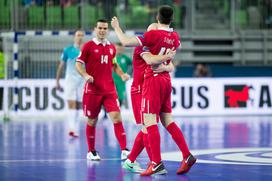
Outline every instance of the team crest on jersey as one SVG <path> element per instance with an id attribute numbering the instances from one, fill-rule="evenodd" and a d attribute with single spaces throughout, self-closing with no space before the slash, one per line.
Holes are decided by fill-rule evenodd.
<path id="1" fill-rule="evenodd" d="M 110 49 L 110 54 L 113 55 L 113 49 Z"/>
<path id="2" fill-rule="evenodd" d="M 95 49 L 94 52 L 97 53 L 100 51 L 97 49 Z"/>
<path id="3" fill-rule="evenodd" d="M 145 46 L 141 49 L 146 52 L 149 51 L 149 48 Z"/>

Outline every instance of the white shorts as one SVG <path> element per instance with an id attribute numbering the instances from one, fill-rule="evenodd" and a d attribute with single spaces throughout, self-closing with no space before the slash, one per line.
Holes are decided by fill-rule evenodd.
<path id="1" fill-rule="evenodd" d="M 79 81 L 77 79 L 77 81 L 73 79 L 65 79 L 65 84 L 64 89 L 65 87 L 64 91 L 66 100 L 70 100 L 75 101 L 82 102 L 83 92 L 85 81 L 83 79 Z"/>

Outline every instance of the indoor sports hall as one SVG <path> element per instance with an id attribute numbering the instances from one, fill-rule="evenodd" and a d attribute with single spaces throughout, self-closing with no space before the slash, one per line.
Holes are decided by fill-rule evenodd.
<path id="1" fill-rule="evenodd" d="M 272 181 L 272 4 L 271 0 L 150 0 L 146 1 L 136 0 L 124 0 L 108 1 L 84 0 L 0 0 L 0 181 L 20 181 L 24 180 L 43 181 L 98 181 L 103 180 L 130 181 L 176 180 L 180 181 L 219 180 L 225 181 L 232 180 Z M 84 44 L 97 36 L 95 28 L 98 19 L 107 19 L 108 25 L 107 40 L 117 45 L 119 41 L 110 23 L 113 16 L 117 16 L 123 29 L 128 36 L 143 36 L 148 25 L 156 21 L 157 10 L 162 5 L 168 5 L 174 9 L 174 17 L 171 27 L 179 33 L 181 45 L 177 50 L 173 61 L 175 68 L 171 75 L 172 90 L 171 101 L 173 119 L 185 138 L 191 153 L 197 160 L 188 173 L 180 175 L 176 173 L 183 159 L 182 154 L 172 137 L 159 121 L 158 125 L 160 134 L 160 140 L 161 156 L 167 173 L 142 176 L 138 173 L 133 173 L 123 168 L 125 160 L 121 160 L 121 151 L 110 115 L 102 108 L 98 117 L 95 134 L 95 148 L 101 159 L 100 161 L 86 159 L 88 151 L 86 124 L 88 119 L 82 114 L 86 108 L 72 109 L 69 100 L 66 77 L 69 67 L 64 55 L 67 46 L 75 46 L 75 33 L 79 30 L 84 33 L 82 40 Z M 130 91 L 133 80 L 133 47 L 123 47 L 121 54 L 128 58 L 117 63 L 127 63 L 122 70 L 131 76 L 125 84 L 125 88 L 119 100 L 123 125 L 126 135 L 127 148 L 131 151 L 136 137 L 142 126 L 135 124 Z M 136 160 L 144 170 L 149 167 L 150 158 L 144 149 Z M 60 63 L 64 61 L 64 65 L 60 71 Z M 73 51 L 74 59 L 76 60 L 77 54 Z"/>

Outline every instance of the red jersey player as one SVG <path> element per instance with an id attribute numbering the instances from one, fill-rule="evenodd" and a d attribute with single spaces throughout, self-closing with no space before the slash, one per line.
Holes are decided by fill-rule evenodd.
<path id="1" fill-rule="evenodd" d="M 97 37 L 85 43 L 77 60 L 76 65 L 77 70 L 86 81 L 84 88 L 83 101 L 83 109 L 84 113 L 88 118 L 86 129 L 86 134 L 88 146 L 87 160 L 100 160 L 100 157 L 97 152 L 95 148 L 95 129 L 101 107 L 103 105 L 108 113 L 114 125 L 114 129 L 115 135 L 120 145 L 122 151 L 121 155 L 121 159 L 125 159 L 129 153 L 128 149 L 126 147 L 126 135 L 123 126 L 121 118 L 119 105 L 115 87 L 114 82 L 112 76 L 112 68 L 124 81 L 129 79 L 129 75 L 124 73 L 122 71 L 117 63 L 114 63 L 114 59 L 116 52 L 115 46 L 109 42 L 106 38 L 108 31 L 108 24 L 106 20 L 101 19 L 97 21 L 94 31 Z M 83 69 L 83 63 L 86 66 Z"/>
<path id="2" fill-rule="evenodd" d="M 133 81 L 131 87 L 131 100 L 133 111 L 134 117 L 136 121 L 137 124 L 142 124 L 141 111 L 142 90 L 142 86 L 144 81 L 144 72 L 147 66 L 148 66 L 141 56 L 145 48 L 141 46 L 139 46 L 135 48 L 133 55 Z M 140 167 L 138 163 L 135 162 L 136 159 L 145 147 L 147 152 L 150 159 L 151 161 L 152 156 L 148 143 L 147 132 L 144 126 L 143 126 L 141 131 L 139 131 L 139 132 L 135 139 L 133 147 L 129 155 L 127 160 L 124 162 L 123 167 L 124 168 L 132 172 L 141 172 L 143 171 Z M 159 66 L 155 66 L 153 69 L 154 72 L 158 73 L 166 71 L 169 72 L 173 71 L 174 69 L 172 62 L 170 64 L 166 65 L 162 64 Z M 160 56 L 159 58 L 157 55 L 153 55 L 150 53 L 147 58 L 147 53 L 145 56 L 147 61 L 153 62 L 154 60 L 157 61 L 164 57 Z M 165 56 L 164 61 L 170 58 L 174 54 L 170 55 Z"/>
<path id="3" fill-rule="evenodd" d="M 137 124 L 141 124 L 141 116 L 137 113 L 139 113 L 141 108 L 139 102 L 141 102 L 142 97 L 141 92 L 142 94 L 142 87 L 144 80 L 144 73 L 149 64 L 153 64 L 153 62 L 157 62 L 164 61 L 170 58 L 170 57 L 174 57 L 175 53 L 174 51 L 168 54 L 160 56 L 151 54 L 147 52 L 146 48 L 142 46 L 139 46 L 134 49 L 133 58 L 133 81 L 131 87 L 131 96 L 134 115 Z M 155 65 L 151 68 L 153 72 L 160 73 L 165 71 L 168 72 L 172 72 L 174 69 L 172 62 L 171 63 L 167 65 L 162 64 L 158 65 Z M 145 60 L 143 59 L 141 55 L 144 51 L 146 53 L 145 57 Z M 145 61 L 149 61 L 148 65 Z"/>
<path id="4" fill-rule="evenodd" d="M 164 71 L 169 72 L 173 71 L 174 68 L 171 62 L 167 65 L 162 64 L 156 65 L 157 64 L 172 58 L 174 57 L 173 51 L 169 51 L 168 56 L 164 60 L 162 56 L 154 55 L 148 53 L 147 48 L 140 46 L 135 48 L 133 56 L 133 63 L 134 77 L 131 89 L 131 98 L 133 109 L 134 115 L 137 124 L 141 123 L 140 110 L 141 104 L 140 102 L 142 97 L 141 93 L 142 89 L 142 85 L 144 81 L 144 72 L 147 66 L 147 64 L 151 65 L 155 64 L 157 68 L 152 67 L 154 73 L 159 73 Z M 143 125 L 143 129 L 138 134 L 135 139 L 133 147 L 127 159 L 124 163 L 122 167 L 132 172 L 141 172 L 142 170 L 138 163 L 134 162 L 143 149 L 145 147 L 149 157 L 151 160 L 152 156 L 148 143 L 147 135 L 145 127 Z M 170 128 L 173 127 L 171 122 L 163 122 L 165 121 L 170 121 L 162 118 L 161 121 L 163 125 L 169 132 L 173 136 L 175 136 L 168 127 L 171 124 Z M 147 31 L 157 29 L 157 23 L 154 23 L 149 26 Z M 178 146 L 178 140 L 174 139 L 177 143 Z M 160 174 L 164 173 L 161 170 Z"/>
<path id="5" fill-rule="evenodd" d="M 177 174 L 183 174 L 189 171 L 191 167 L 197 160 L 190 153 L 185 140 L 181 131 L 172 120 L 171 109 L 171 92 L 172 88 L 169 74 L 165 72 L 158 74 L 153 72 L 151 68 L 147 67 L 145 74 L 145 78 L 143 86 L 142 97 L 142 109 L 144 124 L 147 127 L 148 137 L 152 155 L 152 164 L 150 164 L 146 171 L 140 174 L 143 176 L 155 174 L 162 174 L 167 173 L 162 162 L 161 163 L 160 144 L 160 137 L 158 129 L 157 122 L 160 117 L 166 125 L 167 129 L 171 134 L 173 138 L 181 150 L 183 155 L 183 160 L 181 166 L 177 171 Z M 123 33 L 119 25 L 118 19 L 114 17 L 111 23 L 120 41 L 125 45 L 140 45 L 147 46 L 152 54 L 164 54 L 171 50 L 177 49 L 180 45 L 178 34 L 172 30 L 169 26 L 172 20 L 173 14 L 173 9 L 169 6 L 161 6 L 158 12 L 157 18 L 158 22 L 158 30 L 155 30 L 147 32 L 143 36 L 129 38 Z M 167 60 L 166 64 L 169 64 Z"/>

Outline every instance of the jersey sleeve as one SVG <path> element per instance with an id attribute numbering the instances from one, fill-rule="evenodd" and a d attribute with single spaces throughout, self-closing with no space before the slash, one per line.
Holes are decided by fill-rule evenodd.
<path id="1" fill-rule="evenodd" d="M 181 49 L 182 47 L 181 41 L 179 39 L 179 46 L 178 44 L 177 49 Z"/>
<path id="2" fill-rule="evenodd" d="M 89 43 L 88 43 L 84 44 L 84 45 L 81 50 L 77 59 L 77 61 L 78 61 L 82 63 L 87 63 L 89 54 L 88 51 L 89 53 L 89 47 L 90 47 Z"/>
<path id="3" fill-rule="evenodd" d="M 111 47 L 113 51 L 112 56 L 113 54 L 113 57 L 111 61 L 112 61 L 112 66 L 115 66 L 113 65 L 118 64 L 116 53 L 116 49 L 115 46 L 111 46 Z"/>
<path id="4" fill-rule="evenodd" d="M 149 46 L 152 40 L 151 38 L 152 32 L 153 31 L 148 31 L 150 32 L 146 32 L 142 35 L 136 37 L 139 42 L 141 46 Z"/>
<path id="5" fill-rule="evenodd" d="M 176 49 L 182 48 L 181 41 L 180 40 L 180 36 L 177 34 L 179 33 L 176 34 L 178 42 L 177 40 L 176 45 Z"/>
<path id="6" fill-rule="evenodd" d="M 66 64 L 68 57 L 67 53 L 67 49 L 66 47 L 63 51 L 63 52 L 60 57 L 60 61 L 64 61 Z"/>
<path id="7" fill-rule="evenodd" d="M 113 47 L 113 54 L 115 58 L 116 56 L 116 48 L 113 44 L 112 49 Z"/>
<path id="8" fill-rule="evenodd" d="M 142 57 L 143 54 L 150 53 L 150 51 L 148 47 L 147 46 L 143 46 L 141 50 L 140 51 L 140 56 Z"/>

